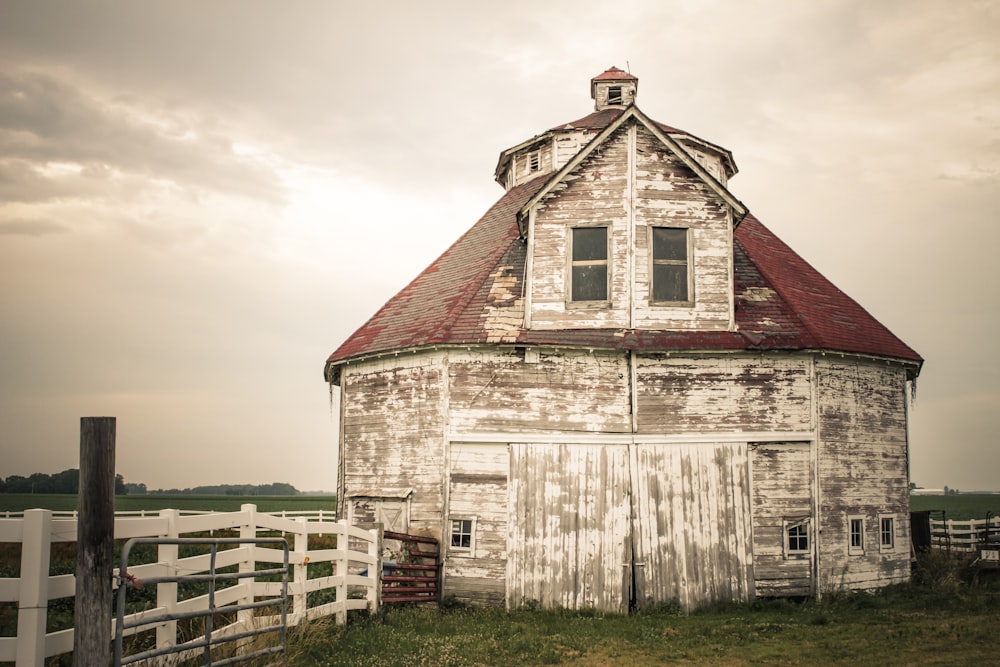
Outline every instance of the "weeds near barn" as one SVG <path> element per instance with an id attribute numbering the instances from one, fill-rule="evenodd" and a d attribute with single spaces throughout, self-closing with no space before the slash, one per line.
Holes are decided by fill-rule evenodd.
<path id="1" fill-rule="evenodd" d="M 804 665 L 849 664 L 857 666 L 895 664 L 918 665 L 996 664 L 995 628 L 1000 620 L 1000 572 L 981 571 L 941 551 L 923 556 L 913 582 L 872 593 L 830 593 L 821 601 L 758 600 L 748 604 L 722 604 L 684 616 L 676 605 L 664 604 L 626 617 L 589 610 L 545 610 L 527 607 L 509 613 L 496 609 L 469 609 L 451 600 L 440 608 L 410 607 L 391 609 L 372 617 L 353 615 L 346 626 L 308 624 L 294 630 L 289 639 L 289 665 L 332 666 L 362 664 L 376 666 L 413 665 L 471 666 L 488 665 L 658 665 L 670 663 L 701 665 Z"/>

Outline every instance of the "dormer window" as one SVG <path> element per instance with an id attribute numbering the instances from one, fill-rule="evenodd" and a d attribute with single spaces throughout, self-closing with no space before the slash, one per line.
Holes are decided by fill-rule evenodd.
<path id="1" fill-rule="evenodd" d="M 535 150 L 528 154 L 528 168 L 529 172 L 536 172 L 540 170 L 540 151 Z"/>
<path id="2" fill-rule="evenodd" d="M 608 227 L 601 227 L 583 227 L 571 229 L 571 243 L 570 296 L 572 301 L 608 301 Z"/>
<path id="3" fill-rule="evenodd" d="M 683 303 L 690 302 L 690 285 L 688 228 L 651 227 L 652 264 L 651 297 L 652 302 L 669 303 Z"/>
<path id="4" fill-rule="evenodd" d="M 623 105 L 622 94 L 622 86 L 612 86 L 608 88 L 608 99 L 607 103 L 610 105 Z"/>

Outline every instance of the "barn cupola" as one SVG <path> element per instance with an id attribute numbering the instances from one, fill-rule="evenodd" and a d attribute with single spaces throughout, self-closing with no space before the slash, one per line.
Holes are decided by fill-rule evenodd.
<path id="1" fill-rule="evenodd" d="M 634 103 L 637 91 L 638 78 L 616 67 L 612 66 L 604 72 L 591 79 L 591 96 L 595 101 L 595 110 L 599 111 L 609 108 L 624 108 Z"/>

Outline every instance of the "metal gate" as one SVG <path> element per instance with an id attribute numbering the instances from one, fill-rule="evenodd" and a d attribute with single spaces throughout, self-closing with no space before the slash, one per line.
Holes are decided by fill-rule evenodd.
<path id="1" fill-rule="evenodd" d="M 285 653 L 287 630 L 288 574 L 289 548 L 285 538 L 133 538 L 127 541 L 121 553 L 121 564 L 118 577 L 118 598 L 116 614 L 113 666 L 118 667 L 173 654 L 203 655 L 203 665 L 219 666 L 234 664 L 267 655 Z M 201 582 L 208 584 L 207 603 L 204 609 L 140 617 L 125 623 L 126 590 L 134 581 L 128 574 L 128 559 L 133 546 L 146 545 L 168 545 L 209 546 L 209 566 L 199 574 L 177 575 L 146 578 L 141 585 L 192 583 Z M 174 621 L 203 618 L 204 631 L 201 639 L 143 651 L 126 656 L 122 655 L 125 630 L 158 625 Z M 283 567 L 224 573 L 217 572 L 216 557 L 220 546 L 225 545 L 279 545 L 283 552 Z M 240 604 L 232 604 L 216 607 L 217 582 L 281 575 L 281 592 L 279 596 Z M 247 629 L 239 632 L 213 633 L 213 619 L 216 614 L 258 609 L 268 607 L 281 607 L 277 623 Z M 278 644 L 213 660 L 213 648 L 268 633 L 278 633 Z"/>

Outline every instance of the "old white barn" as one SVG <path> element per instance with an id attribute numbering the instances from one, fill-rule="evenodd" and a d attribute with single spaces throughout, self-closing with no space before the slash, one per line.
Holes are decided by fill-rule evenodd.
<path id="1" fill-rule="evenodd" d="M 675 599 L 688 609 L 716 599 L 811 595 L 834 589 L 873 588 L 909 579 L 907 400 L 922 358 L 765 228 L 726 187 L 738 170 L 728 149 L 651 119 L 635 105 L 638 79 L 613 67 L 590 81 L 595 112 L 551 129 L 502 152 L 494 175 L 506 192 L 474 226 L 335 351 L 326 362 L 325 377 L 339 389 L 341 422 L 338 490 L 342 514 L 360 525 L 378 520 L 394 530 L 430 533 L 443 539 L 443 593 L 480 603 L 601 608 L 620 611 Z"/>

